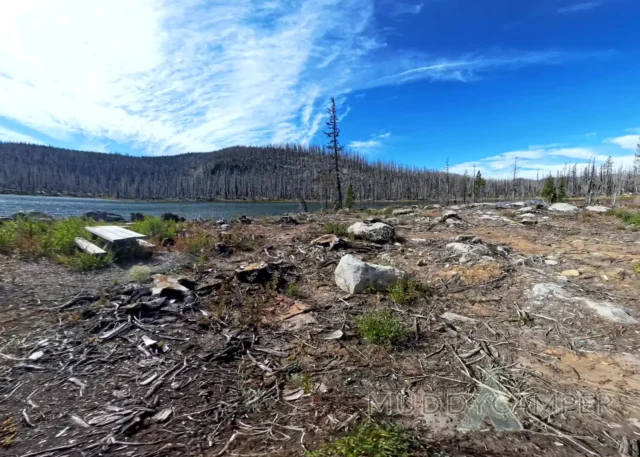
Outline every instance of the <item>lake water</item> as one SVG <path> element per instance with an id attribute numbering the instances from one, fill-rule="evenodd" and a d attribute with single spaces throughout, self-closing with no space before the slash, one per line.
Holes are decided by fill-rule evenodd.
<path id="1" fill-rule="evenodd" d="M 0 216 L 9 216 L 19 211 L 35 210 L 44 212 L 54 217 L 58 218 L 83 215 L 86 211 L 105 211 L 119 214 L 128 219 L 131 213 L 140 213 L 157 216 L 167 212 L 178 214 L 188 219 L 200 218 L 215 219 L 229 219 L 239 215 L 254 216 L 279 215 L 296 211 L 299 203 L 293 202 L 268 202 L 264 203 L 248 202 L 165 202 L 97 199 L 66 197 L 22 196 L 14 195 L 0 195 Z M 317 202 L 308 202 L 309 211 L 317 211 L 324 206 Z M 390 202 L 375 202 L 362 205 L 368 207 L 382 207 L 389 206 Z M 403 202 L 404 206 L 414 202 Z"/>

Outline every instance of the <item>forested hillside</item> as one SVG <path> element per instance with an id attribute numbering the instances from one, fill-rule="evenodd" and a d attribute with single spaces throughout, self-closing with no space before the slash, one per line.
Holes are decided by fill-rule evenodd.
<path id="1" fill-rule="evenodd" d="M 192 153 L 161 157 L 140 157 L 68 150 L 39 145 L 16 143 L 0 143 L 0 192 L 26 194 L 65 194 L 83 196 L 149 199 L 293 199 L 299 198 L 334 201 L 334 179 L 330 156 L 317 147 L 306 148 L 294 145 L 255 147 L 234 147 L 207 153 Z M 380 162 L 371 162 L 356 154 L 343 154 L 340 161 L 340 171 L 343 189 L 352 184 L 357 200 L 432 200 L 445 199 L 461 201 L 472 199 L 525 197 L 538 195 L 543 183 L 525 179 L 487 180 L 473 176 L 473 169 L 465 176 Z M 599 186 L 605 191 L 614 189 L 612 168 L 605 170 L 587 167 L 578 173 L 575 166 L 567 170 L 566 185 L 570 196 L 583 195 Z"/>

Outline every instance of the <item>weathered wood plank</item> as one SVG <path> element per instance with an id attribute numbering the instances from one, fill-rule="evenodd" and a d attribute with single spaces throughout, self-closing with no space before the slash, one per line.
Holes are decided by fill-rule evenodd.
<path id="1" fill-rule="evenodd" d="M 112 243 L 146 238 L 146 235 L 141 234 L 118 226 L 97 226 L 95 227 L 85 227 L 87 231 L 99 237 Z"/>
<path id="2" fill-rule="evenodd" d="M 138 245 L 144 248 L 154 248 L 155 246 L 155 245 L 149 242 L 142 239 L 138 239 L 136 240 L 138 244 Z"/>
<path id="3" fill-rule="evenodd" d="M 75 244 L 83 251 L 89 254 L 94 255 L 105 255 L 106 251 L 85 239 L 77 236 L 74 240 Z"/>

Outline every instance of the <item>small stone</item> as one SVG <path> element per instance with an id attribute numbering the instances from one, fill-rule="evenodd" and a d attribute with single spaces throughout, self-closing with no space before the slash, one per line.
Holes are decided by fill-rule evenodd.
<path id="1" fill-rule="evenodd" d="M 577 270 L 566 270 L 562 272 L 561 271 L 561 275 L 567 277 L 576 277 L 580 276 L 580 272 Z"/>
<path id="2" fill-rule="evenodd" d="M 546 265 L 555 266 L 559 264 L 558 260 L 548 259 L 544 261 Z"/>
<path id="3" fill-rule="evenodd" d="M 428 265 L 427 264 L 427 262 L 423 259 L 421 259 L 417 262 L 416 266 L 420 267 Z"/>

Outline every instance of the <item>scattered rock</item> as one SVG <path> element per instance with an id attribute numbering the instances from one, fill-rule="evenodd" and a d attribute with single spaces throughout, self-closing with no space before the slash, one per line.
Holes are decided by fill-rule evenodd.
<path id="1" fill-rule="evenodd" d="M 427 262 L 423 259 L 419 259 L 417 263 L 416 262 L 416 266 L 421 267 L 426 266 L 427 264 Z"/>
<path id="2" fill-rule="evenodd" d="M 221 219 L 216 221 L 216 225 L 221 226 L 229 223 L 224 219 Z"/>
<path id="3" fill-rule="evenodd" d="M 470 261 L 479 259 L 481 257 L 486 255 L 490 255 L 491 251 L 486 245 L 482 244 L 469 244 L 454 242 L 446 245 L 446 248 L 453 252 L 453 255 L 459 257 L 459 263 L 466 263 Z"/>
<path id="4" fill-rule="evenodd" d="M 237 222 L 239 222 L 243 224 L 251 224 L 253 221 L 245 215 L 243 215 L 237 218 Z"/>
<path id="5" fill-rule="evenodd" d="M 40 211 L 28 210 L 30 211 L 21 211 L 14 214 L 11 217 L 12 220 L 15 221 L 19 219 L 24 219 L 37 221 L 50 222 L 54 220 L 52 216 Z"/>
<path id="6" fill-rule="evenodd" d="M 585 209 L 590 212 L 601 213 L 606 213 L 611 209 L 607 207 L 600 205 L 596 205 L 594 206 L 587 206 Z"/>
<path id="7" fill-rule="evenodd" d="M 335 280 L 337 285 L 344 291 L 350 293 L 360 293 L 372 288 L 376 290 L 385 290 L 399 282 L 406 280 L 409 277 L 405 271 L 392 267 L 365 263 L 351 254 L 346 254 L 340 261 L 335 271 Z"/>
<path id="8" fill-rule="evenodd" d="M 223 243 L 216 243 L 214 246 L 214 251 L 219 255 L 225 256 L 227 257 L 232 255 L 233 253 L 233 248 Z"/>
<path id="9" fill-rule="evenodd" d="M 130 220 L 131 222 L 135 222 L 144 220 L 145 217 L 143 213 L 130 213 Z"/>
<path id="10" fill-rule="evenodd" d="M 415 211 L 415 209 L 411 208 L 403 208 L 399 209 L 396 209 L 392 211 L 392 215 L 395 216 L 406 215 L 413 214 Z"/>
<path id="11" fill-rule="evenodd" d="M 108 212 L 102 211 L 89 211 L 84 214 L 84 217 L 97 221 L 112 222 L 124 222 L 125 218 L 122 216 L 115 213 Z"/>
<path id="12" fill-rule="evenodd" d="M 165 221 L 183 222 L 186 220 L 185 218 L 173 213 L 168 212 L 161 215 L 161 219 Z"/>
<path id="13" fill-rule="evenodd" d="M 299 224 L 298 220 L 293 217 L 289 215 L 284 215 L 286 216 L 282 216 L 279 221 L 281 224 L 292 225 L 297 225 Z"/>
<path id="14" fill-rule="evenodd" d="M 578 277 L 580 276 L 580 272 L 577 270 L 566 270 L 561 272 L 561 275 L 567 277 Z"/>
<path id="15" fill-rule="evenodd" d="M 232 229 L 231 225 L 227 224 L 222 224 L 221 223 L 220 228 L 223 231 L 228 231 Z"/>
<path id="16" fill-rule="evenodd" d="M 545 264 L 551 266 L 555 266 L 559 264 L 560 263 L 556 260 L 550 259 L 546 259 L 545 262 Z"/>
<path id="17" fill-rule="evenodd" d="M 364 222 L 358 222 L 348 227 L 348 233 L 352 234 L 357 237 L 366 239 L 373 242 L 380 243 L 390 242 L 395 239 L 395 229 L 391 226 L 387 224 L 379 222 L 371 224 L 368 224 Z"/>
<path id="18" fill-rule="evenodd" d="M 575 213 L 579 212 L 579 208 L 573 205 L 566 203 L 555 203 L 548 207 L 549 211 L 564 213 Z"/>
<path id="19" fill-rule="evenodd" d="M 396 217 L 392 218 L 387 218 L 381 221 L 384 223 L 391 226 L 396 226 L 400 224 L 400 219 Z M 380 221 L 376 221 L 374 222 L 378 222 Z"/>

